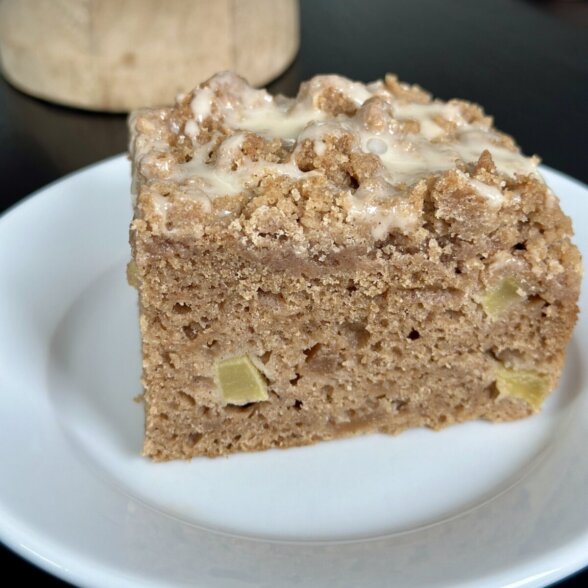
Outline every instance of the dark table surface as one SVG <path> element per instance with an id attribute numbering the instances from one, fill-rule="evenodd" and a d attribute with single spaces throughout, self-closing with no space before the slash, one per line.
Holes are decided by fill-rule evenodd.
<path id="1" fill-rule="evenodd" d="M 588 183 L 588 4 L 576 1 L 572 10 L 562 4 L 516 0 L 344 0 L 301 0 L 302 41 L 299 55 L 286 73 L 270 85 L 270 91 L 293 95 L 300 81 L 317 73 L 335 72 L 363 81 L 374 80 L 390 70 L 402 79 L 422 85 L 440 98 L 463 97 L 483 104 L 487 112 L 493 115 L 498 127 L 514 136 L 527 154 L 539 153 L 544 163 Z M 22 94 L 0 79 L 0 212 L 38 188 L 70 172 L 126 149 L 125 116 L 93 113 L 56 106 Z M 0 568 L 6 578 L 13 574 L 23 583 L 29 580 L 43 586 L 65 586 L 0 546 Z M 588 570 L 561 583 L 561 587 L 588 584 Z"/>

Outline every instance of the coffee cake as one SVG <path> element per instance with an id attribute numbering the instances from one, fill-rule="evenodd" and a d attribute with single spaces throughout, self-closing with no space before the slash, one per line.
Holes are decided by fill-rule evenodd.
<path id="1" fill-rule="evenodd" d="M 439 101 L 417 86 L 400 83 L 394 75 L 366 85 L 333 75 L 318 76 L 302 84 L 293 100 L 254 89 L 235 74 L 221 72 L 169 107 L 137 111 L 130 118 L 135 213 L 131 228 L 132 259 L 128 280 L 139 289 L 146 427 L 144 455 L 159 460 L 291 446 L 369 432 L 397 433 L 411 426 L 437 428 L 472 419 L 503 421 L 531 416 L 557 384 L 576 316 L 581 268 L 579 252 L 571 242 L 571 224 L 537 170 L 538 159 L 524 157 L 512 139 L 495 128 L 479 106 L 461 100 Z"/>

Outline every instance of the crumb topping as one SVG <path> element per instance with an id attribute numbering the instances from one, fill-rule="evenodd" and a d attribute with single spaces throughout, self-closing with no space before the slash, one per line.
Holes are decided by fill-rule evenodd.
<path id="1" fill-rule="evenodd" d="M 335 75 L 317 76 L 302 84 L 296 98 L 279 97 L 251 87 L 240 77 L 226 71 L 214 76 L 187 95 L 179 95 L 173 107 L 138 111 L 131 118 L 134 177 L 150 188 L 154 207 L 164 220 L 170 207 L 170 191 L 200 207 L 203 213 L 216 218 L 231 218 L 256 203 L 285 210 L 306 198 L 307 206 L 333 221 L 366 227 L 374 240 L 384 240 L 392 229 L 407 234 L 417 230 L 421 216 L 423 182 L 434 175 L 457 169 L 457 182 L 480 197 L 490 209 L 498 209 L 506 202 L 505 180 L 526 176 L 537 177 L 537 159 L 523 156 L 511 138 L 493 128 L 491 119 L 476 105 L 461 100 L 437 101 L 419 87 L 400 83 L 394 75 L 366 85 Z"/>

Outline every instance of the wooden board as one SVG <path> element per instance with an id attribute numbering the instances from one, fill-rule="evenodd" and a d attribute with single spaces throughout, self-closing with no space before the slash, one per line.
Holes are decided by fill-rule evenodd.
<path id="1" fill-rule="evenodd" d="M 265 84 L 284 70 L 296 55 L 299 43 L 298 0 L 59 0 L 3 0 L 0 4 L 0 57 L 4 75 L 13 85 L 30 94 L 64 104 L 84 108 L 109 111 L 126 111 L 137 107 L 171 103 L 178 92 L 187 91 L 217 71 L 227 69 L 235 70 L 256 85 Z"/>

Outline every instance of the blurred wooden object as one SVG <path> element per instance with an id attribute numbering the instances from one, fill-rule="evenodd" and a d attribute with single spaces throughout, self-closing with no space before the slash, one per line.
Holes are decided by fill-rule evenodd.
<path id="1" fill-rule="evenodd" d="M 256 85 L 265 84 L 283 71 L 293 59 L 299 47 L 299 25 L 298 0 L 0 0 L 0 56 L 4 75 L 16 87 L 30 94 L 67 105 L 104 111 L 126 111 L 137 107 L 170 103 L 178 92 L 189 90 L 218 70 L 233 69 Z"/>

